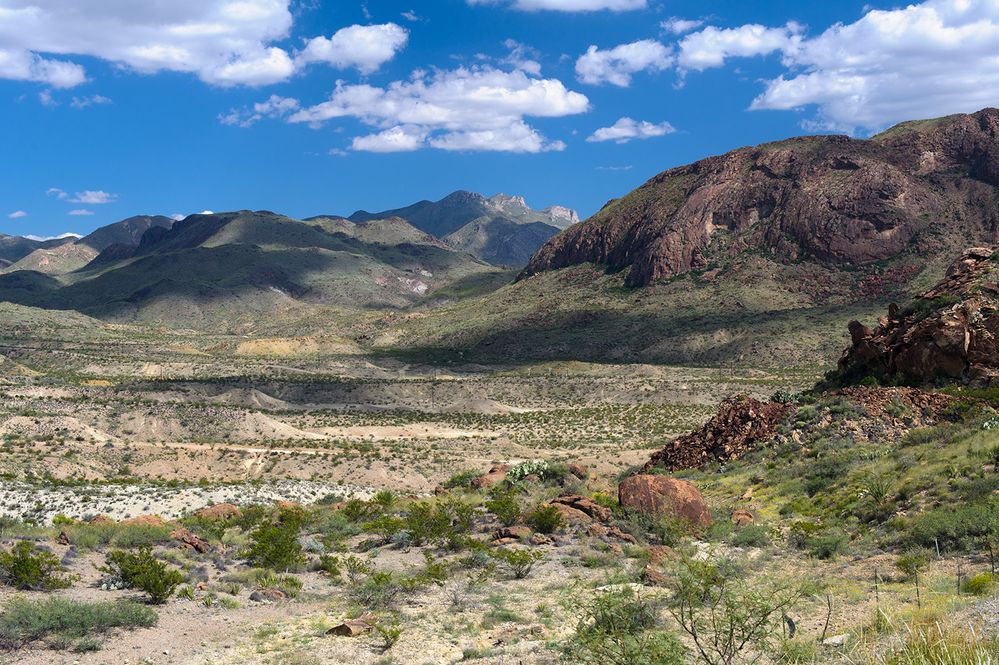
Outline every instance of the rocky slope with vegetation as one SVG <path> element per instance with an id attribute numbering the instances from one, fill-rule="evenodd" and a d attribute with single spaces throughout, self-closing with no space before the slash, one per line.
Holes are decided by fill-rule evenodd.
<path id="1" fill-rule="evenodd" d="M 993 243 L 996 239 L 996 211 L 999 200 L 999 109 L 985 109 L 974 114 L 903 123 L 866 141 L 839 136 L 802 137 L 741 149 L 661 173 L 627 196 L 610 202 L 593 217 L 552 239 L 534 256 L 522 276 L 584 263 L 600 264 L 613 271 L 626 271 L 626 285 L 642 286 L 694 270 L 711 269 L 725 259 L 758 252 L 787 263 L 808 260 L 850 269 L 912 254 L 923 256 L 955 253 L 970 243 Z"/>

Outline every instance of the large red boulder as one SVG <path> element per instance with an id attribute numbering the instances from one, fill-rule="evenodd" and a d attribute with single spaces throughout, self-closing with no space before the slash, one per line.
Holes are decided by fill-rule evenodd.
<path id="1" fill-rule="evenodd" d="M 688 521 L 692 526 L 700 528 L 709 526 L 712 522 L 711 512 L 703 496 L 693 483 L 688 481 L 659 475 L 640 474 L 627 477 L 619 486 L 619 502 L 621 506 L 648 515 L 667 515 Z"/>

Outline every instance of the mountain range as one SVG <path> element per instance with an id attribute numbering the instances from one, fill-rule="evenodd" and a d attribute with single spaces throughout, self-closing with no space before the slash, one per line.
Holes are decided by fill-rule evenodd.
<path id="1" fill-rule="evenodd" d="M 520 197 L 456 192 L 437 202 L 424 201 L 399 209 L 297 220 L 267 211 L 193 215 L 177 223 L 162 217 L 131 218 L 81 239 L 42 241 L 0 237 L 0 299 L 34 307 L 72 309 L 99 317 L 195 327 L 274 313 L 269 322 L 307 315 L 318 322 L 331 311 L 397 312 L 344 332 L 359 341 L 414 354 L 459 352 L 463 358 L 575 358 L 701 364 L 735 363 L 750 357 L 781 366 L 827 364 L 843 349 L 847 321 L 875 317 L 890 301 L 905 300 L 934 284 L 965 247 L 999 241 L 999 110 L 987 108 L 977 113 L 903 123 L 869 139 L 825 135 L 802 137 L 740 149 L 663 172 L 579 224 L 574 211 L 558 207 L 533 212 Z M 500 266 L 525 266 L 518 276 Z"/>

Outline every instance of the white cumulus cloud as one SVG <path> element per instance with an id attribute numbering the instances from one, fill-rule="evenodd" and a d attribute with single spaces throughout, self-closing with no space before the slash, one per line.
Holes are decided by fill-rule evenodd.
<path id="1" fill-rule="evenodd" d="M 97 205 L 111 203 L 118 199 L 118 195 L 99 190 L 94 191 L 86 190 L 75 194 L 74 198 L 69 199 L 71 202 L 92 205 Z M 61 196 L 58 198 L 65 198 Z"/>
<path id="2" fill-rule="evenodd" d="M 219 120 L 222 124 L 243 127 L 248 127 L 265 118 L 277 118 L 286 116 L 300 108 L 300 103 L 296 99 L 273 95 L 265 101 L 256 103 L 250 109 L 233 109 L 226 113 L 219 116 Z"/>
<path id="3" fill-rule="evenodd" d="M 597 129 L 586 141 L 595 142 L 614 141 L 621 144 L 637 139 L 645 139 L 667 135 L 677 131 L 669 122 L 653 123 L 646 121 L 637 121 L 629 117 L 622 117 L 614 125 Z"/>
<path id="4" fill-rule="evenodd" d="M 660 23 L 660 27 L 667 32 L 677 35 L 686 33 L 696 29 L 704 24 L 704 20 L 698 19 L 685 19 L 678 17 L 672 17 Z"/>
<path id="5" fill-rule="evenodd" d="M 72 209 L 67 214 L 71 216 L 91 216 L 95 214 L 95 212 L 85 209 Z"/>
<path id="6" fill-rule="evenodd" d="M 28 213 L 22 210 L 18 210 L 9 214 L 8 217 L 10 219 L 17 219 L 27 217 Z"/>
<path id="7" fill-rule="evenodd" d="M 594 45 L 590 46 L 585 54 L 579 57 L 575 66 L 578 79 L 583 83 L 592 84 L 607 83 L 625 88 L 630 85 L 632 75 L 641 71 L 661 71 L 673 66 L 674 58 L 670 49 L 657 41 L 648 39 L 620 45 L 608 50 L 603 50 Z"/>
<path id="8" fill-rule="evenodd" d="M 723 66 L 727 58 L 765 55 L 778 51 L 785 52 L 792 51 L 800 41 L 801 25 L 790 23 L 784 27 L 770 28 L 755 24 L 745 25 L 735 28 L 723 29 L 711 26 L 683 38 L 679 44 L 678 64 L 682 69 L 697 70 Z"/>
<path id="9" fill-rule="evenodd" d="M 589 107 L 588 99 L 582 94 L 568 90 L 560 80 L 535 77 L 522 70 L 505 71 L 487 66 L 428 72 L 416 71 L 410 80 L 393 82 L 384 87 L 339 83 L 328 101 L 300 110 L 288 117 L 289 122 L 317 125 L 333 119 L 354 118 L 377 130 L 374 134 L 355 138 L 352 147 L 356 150 L 405 151 L 428 147 L 446 150 L 536 152 L 564 149 L 563 142 L 548 140 L 525 121 L 527 117 L 555 118 L 586 112 Z"/>
<path id="10" fill-rule="evenodd" d="M 290 36 L 293 25 L 292 0 L 107 0 L 103 1 L 37 0 L 0 0 L 0 78 L 41 82 L 56 88 L 70 88 L 88 80 L 83 66 L 68 59 L 76 56 L 98 58 L 137 72 L 150 74 L 164 71 L 190 73 L 207 83 L 222 86 L 242 85 L 259 86 L 285 81 L 310 62 L 325 62 L 339 68 L 355 67 L 364 72 L 373 71 L 405 44 L 406 31 L 394 24 L 344 27 L 330 38 L 318 37 L 307 42 L 298 55 L 277 44 Z"/>
<path id="11" fill-rule="evenodd" d="M 994 0 L 933 0 L 893 10 L 871 10 L 855 23 L 837 25 L 789 50 L 784 58 L 791 71 L 769 82 L 765 90 L 752 104 L 753 109 L 792 109 L 815 105 L 819 113 L 808 125 L 820 128 L 852 131 L 858 128 L 875 130 L 902 120 L 968 112 L 999 103 L 999 3 Z"/>
<path id="12" fill-rule="evenodd" d="M 306 46 L 298 56 L 298 62 L 303 63 L 325 62 L 341 69 L 354 68 L 365 74 L 371 73 L 390 60 L 405 46 L 408 40 L 408 31 L 395 23 L 389 23 L 381 25 L 355 25 L 341 29 L 329 38 L 317 37 L 309 40 Z"/>

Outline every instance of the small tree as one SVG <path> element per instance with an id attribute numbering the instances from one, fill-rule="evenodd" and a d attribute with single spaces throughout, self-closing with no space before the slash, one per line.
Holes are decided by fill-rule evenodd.
<path id="1" fill-rule="evenodd" d="M 503 526 L 511 526 L 515 524 L 521 515 L 521 508 L 512 491 L 499 491 L 494 493 L 491 499 L 485 502 L 485 506 L 490 512 L 494 514 Z"/>
<path id="2" fill-rule="evenodd" d="M 739 662 L 754 662 L 775 646 L 781 633 L 780 626 L 787 612 L 801 596 L 800 588 L 777 583 L 762 588 L 749 585 L 742 580 L 735 580 L 714 563 L 689 560 L 680 561 L 670 583 L 673 593 L 668 610 L 692 640 L 699 658 L 708 665 L 728 665 Z"/>

